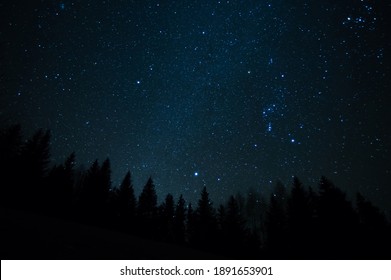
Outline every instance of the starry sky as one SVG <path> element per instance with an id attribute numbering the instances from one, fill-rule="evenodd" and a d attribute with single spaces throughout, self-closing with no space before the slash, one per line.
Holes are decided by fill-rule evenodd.
<path id="1" fill-rule="evenodd" d="M 307 185 L 315 186 L 321 175 L 325 175 L 350 194 L 360 191 L 378 205 L 388 207 L 391 200 L 390 131 L 390 38 L 385 26 L 389 25 L 390 5 L 387 1 L 352 0 L 321 0 L 317 1 L 279 0 L 167 0 L 69 1 L 45 0 L 19 1 L 0 1 L 0 59 L 1 73 L 0 118 L 2 126 L 20 122 L 27 137 L 40 127 L 52 130 L 52 160 L 61 163 L 72 151 L 76 151 L 77 161 L 87 168 L 96 159 L 111 158 L 113 183 L 118 184 L 129 169 L 132 173 L 137 194 L 150 176 L 154 179 L 159 197 L 171 192 L 176 197 L 182 193 L 187 200 L 197 199 L 203 186 L 207 186 L 213 201 L 252 187 L 261 190 L 270 189 L 278 179 L 289 185 L 294 174 Z"/>

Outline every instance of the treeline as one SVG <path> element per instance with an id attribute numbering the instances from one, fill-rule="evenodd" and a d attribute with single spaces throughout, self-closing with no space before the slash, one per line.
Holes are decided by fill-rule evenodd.
<path id="1" fill-rule="evenodd" d="M 148 238 L 195 248 L 213 253 L 222 258 L 247 259 L 389 259 L 391 255 L 391 226 L 383 212 L 358 193 L 354 205 L 347 199 L 346 194 L 325 177 L 321 177 L 317 191 L 306 187 L 295 177 L 289 189 L 281 183 L 277 183 L 269 198 L 254 190 L 250 190 L 245 194 L 230 195 L 226 203 L 215 207 L 210 199 L 206 187 L 202 190 L 200 198 L 196 204 L 187 203 L 182 195 L 177 200 L 169 193 L 159 205 L 153 179 L 149 178 L 138 197 L 135 193 L 130 172 L 127 172 L 119 186 L 112 186 L 110 161 L 108 158 L 100 164 L 97 160 L 85 171 L 76 170 L 74 152 L 62 164 L 50 166 L 50 131 L 38 130 L 31 138 L 24 140 L 19 124 L 0 131 L 0 150 L 1 206 L 11 209 L 22 209 L 62 218 L 113 229 Z"/>

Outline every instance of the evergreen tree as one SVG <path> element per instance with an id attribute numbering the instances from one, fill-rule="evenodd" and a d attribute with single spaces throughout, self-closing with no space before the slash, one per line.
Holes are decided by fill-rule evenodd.
<path id="1" fill-rule="evenodd" d="M 41 128 L 26 142 L 21 151 L 20 161 L 20 171 L 23 177 L 21 177 L 19 182 L 21 207 L 26 207 L 29 209 L 37 209 L 38 207 L 43 201 L 42 197 L 44 192 L 44 179 L 47 173 L 50 160 L 50 132 L 48 129 L 45 133 Z"/>
<path id="2" fill-rule="evenodd" d="M 209 194 L 206 189 L 206 187 L 204 187 L 201 193 L 201 197 L 198 202 L 198 206 L 196 212 L 196 216 L 195 239 L 195 245 L 199 246 L 204 249 L 211 249 L 215 247 L 215 243 L 217 231 L 217 224 L 215 212 L 212 202 L 209 198 Z"/>
<path id="3" fill-rule="evenodd" d="M 107 202 L 109 192 L 111 189 L 111 166 L 109 158 L 107 158 L 102 164 L 102 166 L 99 172 L 99 180 L 97 185 L 97 189 L 98 203 L 101 205 L 105 205 Z"/>
<path id="4" fill-rule="evenodd" d="M 87 219 L 91 221 L 96 222 L 102 213 L 104 205 L 104 192 L 102 179 L 101 172 L 101 168 L 99 164 L 98 160 L 95 160 L 86 173 L 83 179 L 82 184 L 82 188 L 80 194 L 79 204 L 80 210 L 83 214 L 85 214 Z"/>
<path id="5" fill-rule="evenodd" d="M 153 217 L 156 215 L 157 207 L 157 197 L 155 187 L 152 178 L 150 177 L 147 182 L 142 191 L 139 197 L 138 209 L 138 213 L 140 217 L 147 218 Z"/>
<path id="6" fill-rule="evenodd" d="M 150 177 L 147 182 L 142 191 L 139 197 L 138 208 L 138 215 L 140 226 L 141 233 L 148 236 L 153 236 L 157 234 L 156 230 L 157 216 L 157 197 L 155 187 L 152 178 Z"/>
<path id="7" fill-rule="evenodd" d="M 340 257 L 338 258 L 350 258 L 354 256 L 354 252 L 357 251 L 357 244 L 353 237 L 354 237 L 357 231 L 357 216 L 350 202 L 346 198 L 346 194 L 336 187 L 333 183 L 323 176 L 320 180 L 319 187 L 319 197 L 317 203 L 317 208 L 318 230 L 317 235 L 320 239 L 318 243 L 320 247 L 318 251 L 324 255 L 330 258 Z"/>
<path id="8" fill-rule="evenodd" d="M 226 207 L 222 204 L 221 203 L 217 210 L 217 216 L 216 214 L 217 222 L 217 234 L 216 247 L 219 249 L 217 250 L 223 254 L 226 254 L 227 250 L 227 244 L 228 242 L 225 231 L 226 229 L 226 220 L 227 218 Z"/>
<path id="9" fill-rule="evenodd" d="M 49 209 L 42 209 L 47 213 L 51 213 L 52 211 L 58 215 L 63 216 L 70 216 L 70 208 L 72 203 L 74 176 L 75 155 L 73 152 L 66 160 L 64 164 L 61 164 L 57 166 L 54 166 L 50 172 L 46 181 L 43 197 L 44 198 L 43 207 L 49 207 Z"/>
<path id="10" fill-rule="evenodd" d="M 23 171 L 27 172 L 31 177 L 29 177 L 35 181 L 33 182 L 39 182 L 43 179 L 47 172 L 50 160 L 50 141 L 51 135 L 48 129 L 45 133 L 41 128 L 27 141 L 22 150 L 22 159 L 26 166 L 25 165 L 26 170 Z"/>
<path id="11" fill-rule="evenodd" d="M 174 223 L 174 237 L 176 241 L 176 242 L 181 244 L 185 242 L 185 231 L 186 229 L 185 224 L 186 216 L 185 201 L 182 195 L 180 195 L 180 196 L 177 203 L 175 208 Z"/>
<path id="12" fill-rule="evenodd" d="M 173 241 L 174 239 L 174 211 L 175 213 L 174 204 L 174 200 L 172 195 L 168 193 L 165 199 L 160 208 L 160 234 L 163 240 L 169 241 Z"/>
<path id="13" fill-rule="evenodd" d="M 232 257 L 239 258 L 244 258 L 245 248 L 246 250 L 245 243 L 246 232 L 245 227 L 245 222 L 239 210 L 239 205 L 237 201 L 234 196 L 231 196 L 228 201 L 226 214 L 222 224 L 222 232 L 223 238 L 226 242 L 225 247 L 227 249 L 225 253 Z"/>
<path id="14" fill-rule="evenodd" d="M 265 199 L 262 195 L 262 194 L 258 192 L 252 188 L 250 188 L 247 193 L 247 195 L 245 205 L 245 215 L 247 219 L 248 225 L 249 228 L 253 231 L 260 231 L 262 230 L 263 222 L 265 218 L 267 207 Z"/>
<path id="15" fill-rule="evenodd" d="M 286 212 L 286 197 L 285 188 L 281 182 L 277 182 L 274 190 L 271 195 L 268 210 L 266 214 L 266 220 L 265 224 L 266 228 L 266 248 L 271 257 L 277 258 L 281 258 L 286 250 L 287 237 Z"/>
<path id="16" fill-rule="evenodd" d="M 126 231 L 130 231 L 135 221 L 134 221 L 136 213 L 136 209 L 137 203 L 131 178 L 131 174 L 128 170 L 119 187 L 113 195 L 116 198 L 112 199 L 116 202 L 111 206 L 116 209 L 118 220 L 118 224 L 119 222 L 121 228 L 125 229 Z"/>
<path id="17" fill-rule="evenodd" d="M 310 208 L 309 195 L 298 178 L 294 176 L 293 181 L 293 186 L 291 190 L 291 193 L 288 199 L 288 229 L 289 237 L 288 241 L 289 245 L 289 251 L 292 258 L 304 258 L 310 256 L 310 252 L 314 246 L 311 241 L 314 234 L 312 222 L 312 209 Z"/>
<path id="18" fill-rule="evenodd" d="M 220 232 L 222 232 L 224 227 L 224 224 L 226 220 L 226 209 L 224 205 L 222 204 L 221 203 L 217 211 L 217 219 L 218 225 Z"/>
<path id="19" fill-rule="evenodd" d="M 189 244 L 195 244 L 196 238 L 196 215 L 194 211 L 191 203 L 190 202 L 187 208 L 187 215 L 186 232 L 187 234 L 186 239 Z"/>

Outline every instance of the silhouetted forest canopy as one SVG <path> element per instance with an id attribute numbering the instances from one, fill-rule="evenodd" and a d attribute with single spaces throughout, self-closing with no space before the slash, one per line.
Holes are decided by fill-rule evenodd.
<path id="1" fill-rule="evenodd" d="M 78 170 L 75 165 L 76 157 L 74 152 L 62 164 L 50 165 L 50 131 L 39 130 L 27 140 L 23 139 L 21 126 L 15 125 L 1 131 L 0 138 L 1 160 L 1 204 L 3 209 L 14 209 L 42 214 L 47 216 L 113 230 L 135 236 L 147 238 L 153 242 L 158 241 L 209 252 L 219 258 L 240 259 L 382 259 L 391 257 L 391 226 L 385 214 L 358 192 L 354 201 L 349 201 L 345 193 L 324 176 L 320 178 L 317 190 L 304 186 L 298 177 L 294 177 L 291 186 L 284 186 L 280 181 L 276 184 L 271 194 L 267 196 L 251 188 L 245 193 L 228 196 L 225 204 L 216 205 L 211 201 L 207 188 L 203 189 L 197 203 L 187 203 L 183 196 L 176 198 L 169 194 L 159 202 L 153 179 L 149 177 L 139 196 L 135 193 L 131 173 L 127 172 L 119 186 L 113 186 L 111 179 L 111 167 L 109 158 L 102 162 L 96 161 L 85 171 Z M 24 232 L 16 234 L 14 240 L 2 240 L 3 244 L 19 243 L 18 239 L 31 233 Z M 167 258 L 177 258 L 168 250 L 164 253 Z M 22 251 L 17 253 L 22 259 L 26 254 Z M 98 249 L 101 244 L 95 244 Z"/>

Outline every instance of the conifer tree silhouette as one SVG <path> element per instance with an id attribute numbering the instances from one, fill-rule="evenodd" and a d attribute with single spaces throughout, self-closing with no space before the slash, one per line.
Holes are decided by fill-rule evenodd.
<path id="1" fill-rule="evenodd" d="M 227 239 L 225 231 L 226 229 L 226 218 L 227 220 L 226 206 L 222 204 L 220 204 L 217 210 L 216 218 L 217 226 L 217 230 L 216 249 L 222 254 L 226 254 L 227 250 L 228 239 Z"/>
<path id="2" fill-rule="evenodd" d="M 174 241 L 174 211 L 175 213 L 174 204 L 174 199 L 172 195 L 168 193 L 165 199 L 160 208 L 160 213 L 159 217 L 160 223 L 160 235 L 161 239 L 171 242 Z"/>
<path id="3" fill-rule="evenodd" d="M 222 204 L 221 203 L 217 211 L 217 219 L 219 230 L 222 231 L 226 220 L 226 207 Z"/>
<path id="4" fill-rule="evenodd" d="M 131 225 L 134 221 L 135 216 L 136 212 L 136 198 L 134 192 L 133 183 L 132 185 L 131 174 L 129 170 L 123 179 L 122 183 L 117 191 L 117 195 L 118 199 L 116 207 L 118 207 L 118 214 L 120 218 L 120 222 L 125 229 L 129 230 Z"/>
<path id="5" fill-rule="evenodd" d="M 61 164 L 52 168 L 48 175 L 45 186 L 44 201 L 43 205 L 49 207 L 45 212 L 50 213 L 49 210 L 58 215 L 62 217 L 69 217 L 71 209 L 70 208 L 72 203 L 73 193 L 74 175 L 75 157 L 75 153 L 71 153 L 69 157 L 65 160 L 64 164 Z"/>
<path id="6" fill-rule="evenodd" d="M 186 216 L 185 201 L 182 195 L 180 195 L 180 196 L 177 203 L 175 208 L 174 223 L 174 229 L 173 227 L 174 233 L 174 238 L 177 243 L 182 244 L 185 242 L 186 220 Z"/>
<path id="7" fill-rule="evenodd" d="M 45 133 L 41 128 L 22 146 L 20 161 L 20 172 L 25 175 L 20 179 L 20 197 L 23 202 L 20 206 L 32 209 L 37 209 L 38 207 L 43 201 L 42 197 L 45 189 L 43 185 L 45 176 L 46 176 L 48 170 L 50 159 L 50 141 L 51 135 L 49 130 L 45 131 Z"/>
<path id="8" fill-rule="evenodd" d="M 103 204 L 107 202 L 108 195 L 109 191 L 111 188 L 111 166 L 109 158 L 107 158 L 102 164 L 101 171 L 100 169 L 99 176 L 99 182 L 97 192 L 98 192 L 99 200 L 100 203 Z"/>
<path id="9" fill-rule="evenodd" d="M 204 187 L 201 193 L 201 197 L 198 202 L 198 206 L 195 215 L 195 238 L 194 243 L 201 248 L 205 249 L 209 249 L 213 248 L 216 240 L 217 230 L 217 222 L 216 217 L 215 210 L 211 201 L 209 198 L 209 194 L 206 189 L 206 187 Z"/>
<path id="10" fill-rule="evenodd" d="M 286 230 L 286 194 L 284 185 L 280 182 L 277 182 L 274 190 L 271 195 L 268 210 L 266 214 L 266 219 L 265 223 L 266 227 L 266 249 L 269 255 L 274 258 L 283 258 L 283 255 L 286 250 L 287 237 Z"/>
<path id="11" fill-rule="evenodd" d="M 259 228 L 259 224 L 261 215 L 260 210 L 259 203 L 260 205 L 260 197 L 259 197 L 254 189 L 249 189 L 247 193 L 247 195 L 245 205 L 245 213 L 248 220 L 249 226 L 252 230 L 255 230 Z"/>
<path id="12" fill-rule="evenodd" d="M 157 218 L 157 196 L 154 184 L 152 178 L 150 177 L 147 182 L 142 191 L 139 197 L 138 206 L 138 216 L 140 224 L 140 229 L 142 234 L 146 235 L 151 237 L 157 234 L 156 230 Z"/>
<path id="13" fill-rule="evenodd" d="M 346 194 L 338 188 L 330 181 L 326 177 L 322 176 L 319 185 L 319 196 L 317 206 L 318 226 L 318 236 L 321 240 L 319 243 L 319 250 L 328 258 L 336 258 L 334 257 L 347 258 L 354 257 L 354 253 L 356 249 L 356 245 L 353 237 L 354 237 L 357 231 L 357 216 L 350 202 L 346 198 Z"/>
<path id="14" fill-rule="evenodd" d="M 142 191 L 139 197 L 138 210 L 139 216 L 149 218 L 147 217 L 152 217 L 156 215 L 157 205 L 157 197 L 154 184 L 152 178 L 150 177 L 147 182 Z"/>
<path id="15" fill-rule="evenodd" d="M 82 182 L 79 198 L 78 204 L 80 209 L 81 214 L 86 216 L 87 219 L 92 219 L 94 215 L 96 215 L 95 211 L 99 204 L 98 201 L 97 186 L 99 181 L 99 177 L 100 167 L 98 160 L 95 160 L 83 177 Z"/>
<path id="16" fill-rule="evenodd" d="M 239 205 L 237 201 L 234 196 L 230 196 L 227 205 L 225 217 L 222 222 L 222 235 L 225 242 L 226 247 L 225 253 L 229 256 L 237 258 L 243 258 L 246 249 L 245 242 L 246 234 L 245 225 L 245 221 L 241 214 L 239 210 Z"/>
<path id="17" fill-rule="evenodd" d="M 195 238 L 196 232 L 196 215 L 194 211 L 191 203 L 189 203 L 187 209 L 186 229 L 186 241 L 190 244 L 195 244 L 196 240 L 196 236 Z"/>
<path id="18" fill-rule="evenodd" d="M 288 250 L 291 258 L 304 258 L 309 255 L 310 251 L 314 246 L 311 241 L 314 234 L 312 224 L 312 211 L 310 207 L 309 195 L 298 178 L 294 177 L 290 196 L 288 198 L 287 208 L 288 228 Z"/>
<path id="19" fill-rule="evenodd" d="M 71 217 L 82 221 L 133 233 L 129 225 L 142 229 L 138 232 L 145 237 L 156 238 L 170 242 L 187 243 L 200 250 L 211 251 L 230 258 L 256 258 L 263 257 L 279 259 L 283 258 L 300 259 L 342 259 L 346 258 L 379 259 L 389 259 L 391 255 L 391 226 L 382 212 L 361 194 L 357 193 L 355 209 L 347 198 L 345 193 L 325 177 L 320 179 L 318 192 L 305 188 L 297 177 L 293 178 L 292 187 L 288 195 L 283 183 L 278 182 L 272 192 L 268 205 L 259 193 L 250 188 L 245 199 L 240 193 L 229 197 L 228 203 L 219 207 L 217 215 L 205 187 L 194 212 L 190 202 L 186 210 L 184 198 L 181 194 L 175 206 L 173 196 L 169 193 L 158 209 L 157 198 L 154 182 L 149 178 L 140 195 L 138 203 L 135 196 L 130 171 L 127 172 L 119 188 L 113 191 L 111 185 L 111 167 L 108 157 L 100 166 L 97 159 L 86 172 L 80 166 L 75 173 L 75 154 L 73 153 L 61 164 L 55 165 L 49 171 L 50 155 L 50 131 L 38 130 L 31 138 L 23 142 L 20 126 L 16 125 L 0 132 L 0 149 L 1 207 L 36 211 L 56 217 Z M 78 202 L 74 216 L 69 215 L 74 201 Z"/>
<path id="20" fill-rule="evenodd" d="M 107 208 L 109 203 L 109 195 L 111 187 L 111 173 L 110 160 L 107 158 L 100 167 L 98 160 L 95 160 L 91 166 L 87 171 L 83 179 L 82 184 L 82 188 L 80 192 L 79 205 L 81 213 L 84 214 L 87 219 L 88 220 L 93 223 L 103 225 L 107 223 L 108 221 L 109 212 Z"/>

